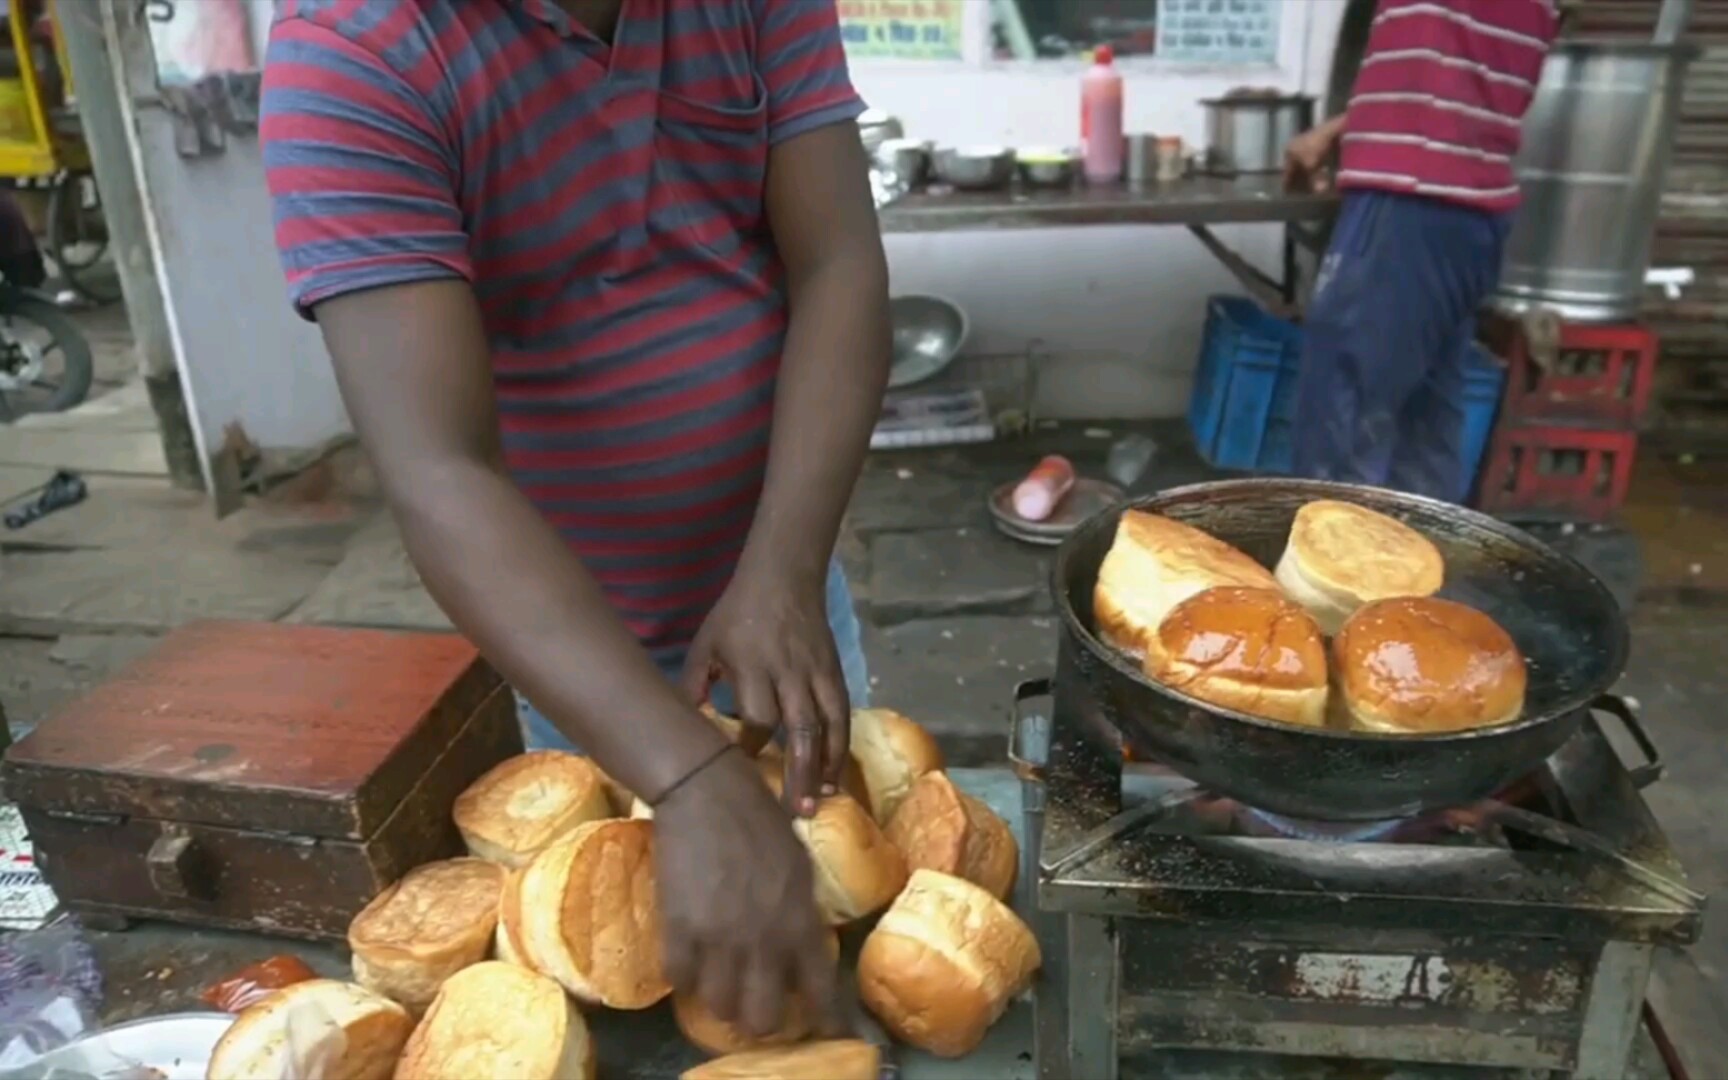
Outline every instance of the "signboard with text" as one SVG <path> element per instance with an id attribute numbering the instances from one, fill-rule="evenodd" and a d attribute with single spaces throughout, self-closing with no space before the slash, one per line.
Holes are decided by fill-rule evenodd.
<path id="1" fill-rule="evenodd" d="M 839 0 L 838 7 L 841 35 L 849 59 L 883 59 L 953 61 L 962 59 L 962 28 L 965 0 Z"/>
<path id="2" fill-rule="evenodd" d="M 1160 0 L 1157 17 L 1157 55 L 1163 59 L 1183 62 L 1229 64 L 1274 64 L 1278 57 L 1279 11 L 1285 0 Z"/>

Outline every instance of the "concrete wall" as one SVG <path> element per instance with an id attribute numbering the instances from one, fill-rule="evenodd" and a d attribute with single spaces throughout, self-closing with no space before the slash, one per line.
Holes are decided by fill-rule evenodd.
<path id="1" fill-rule="evenodd" d="M 1050 356 L 1038 379 L 1042 415 L 1097 418 L 1176 415 L 1184 408 L 1207 294 L 1236 289 L 1224 271 L 1181 229 L 1098 228 L 1017 233 L 891 237 L 888 244 L 896 291 L 942 293 L 960 302 L 973 317 L 973 352 L 1021 355 L 1034 345 Z M 268 447 L 310 446 L 346 429 L 347 423 L 318 335 L 288 310 L 274 249 L 257 143 L 235 138 L 223 156 L 187 161 L 175 155 L 170 121 L 159 109 L 139 110 L 140 154 L 160 227 L 163 269 L 186 380 L 207 454 L 220 448 L 225 428 L 236 421 L 253 441 Z M 945 141 L 1070 146 L 1077 136 L 1079 66 L 1060 62 L 990 66 L 865 63 L 855 65 L 854 79 L 869 102 L 903 118 L 910 134 Z M 1322 93 L 1343 0 L 1291 0 L 1283 17 L 1278 65 L 1248 69 L 1197 69 L 1126 60 L 1127 127 L 1202 139 L 1200 100 L 1245 83 Z M 1224 239 L 1268 269 L 1277 267 L 1277 231 L 1256 225 L 1219 230 Z M 270 0 L 251 0 L 261 38 Z"/>
<path id="2" fill-rule="evenodd" d="M 1093 228 L 1013 233 L 894 236 L 887 239 L 895 292 L 935 292 L 959 302 L 972 317 L 972 351 L 990 354 L 1048 353 L 1037 382 L 1039 414 L 1059 418 L 1175 416 L 1185 409 L 1208 294 L 1240 291 L 1233 278 L 1182 228 Z M 853 77 L 869 103 L 902 118 L 909 135 L 941 141 L 1063 146 L 1077 143 L 1079 65 L 1052 61 L 990 67 L 855 64 Z M 1244 84 L 1323 95 L 1344 0 L 1290 0 L 1282 14 L 1277 68 L 1202 69 L 1124 60 L 1127 130 L 1180 135 L 1192 145 L 1203 144 L 1203 114 L 1196 102 Z M 1278 269 L 1280 231 L 1269 225 L 1217 229 L 1223 241 L 1270 272 Z"/>

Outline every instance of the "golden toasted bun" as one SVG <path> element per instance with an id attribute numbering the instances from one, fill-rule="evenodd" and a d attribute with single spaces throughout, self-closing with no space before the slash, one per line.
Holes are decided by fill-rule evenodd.
<path id="1" fill-rule="evenodd" d="M 470 853 L 516 869 L 579 825 L 614 815 L 602 772 L 585 757 L 559 751 L 538 751 L 511 757 L 485 774 L 458 797 L 451 813 Z"/>
<path id="2" fill-rule="evenodd" d="M 1367 602 L 1401 596 L 1428 596 L 1438 591 L 1444 582 L 1444 561 L 1436 546 L 1423 535 L 1396 519 L 1351 503 L 1319 499 L 1300 508 L 1294 518 L 1287 545 L 1277 565 L 1275 577 L 1288 596 L 1309 611 L 1326 635 L 1335 635 L 1349 616 Z"/>
<path id="3" fill-rule="evenodd" d="M 403 1006 L 354 984 L 318 979 L 295 984 L 275 992 L 239 1014 L 212 1051 L 206 1074 L 209 1080 L 294 1080 L 312 1074 L 323 1080 L 388 1080 L 415 1023 Z"/>
<path id="4" fill-rule="evenodd" d="M 942 1057 L 961 1057 L 976 1048 L 1013 998 L 1027 988 L 1042 959 L 1034 934 L 1009 907 L 972 882 L 920 868 L 868 937 L 859 956 L 858 973 L 861 1000 L 897 1039 Z"/>
<path id="5" fill-rule="evenodd" d="M 858 765 L 868 797 L 859 801 L 867 805 L 878 822 L 886 822 L 918 777 L 943 768 L 942 754 L 935 740 L 928 731 L 907 717 L 888 709 L 859 709 L 852 712 L 850 731 L 850 750 Z"/>
<path id="6" fill-rule="evenodd" d="M 1500 724 L 1516 719 L 1523 711 L 1527 674 L 1524 659 L 1509 634 L 1488 616 L 1465 605 L 1430 597 L 1408 597 L 1376 601 L 1361 608 L 1347 621 L 1333 642 L 1333 666 L 1343 709 L 1351 725 L 1359 730 L 1403 734 L 1441 733 Z"/>
<path id="7" fill-rule="evenodd" d="M 1305 726 L 1325 726 L 1327 713 L 1328 675 L 1325 645 L 1317 624 L 1302 608 L 1273 589 L 1221 587 L 1199 593 L 1174 607 L 1149 642 L 1142 670 L 1150 678 L 1206 702 L 1248 714 Z"/>
<path id="8" fill-rule="evenodd" d="M 362 910 L 351 923 L 348 934 L 356 983 L 399 1002 L 417 1014 L 432 1002 L 445 978 L 483 959 L 496 931 L 501 892 L 507 871 L 499 865 L 474 858 L 460 858 L 421 865 L 384 891 Z"/>
<path id="9" fill-rule="evenodd" d="M 671 992 L 662 974 L 661 943 L 652 861 L 653 824 L 638 820 L 609 819 L 581 825 L 569 836 L 538 855 L 508 890 L 501 914 L 512 949 L 527 967 L 554 978 L 580 1000 L 619 1009 L 645 1009 Z"/>
<path id="10" fill-rule="evenodd" d="M 718 1056 L 789 1045 L 800 1042 L 811 1034 L 811 1024 L 803 1000 L 795 997 L 787 1002 L 787 1013 L 778 1032 L 765 1037 L 755 1039 L 732 1023 L 719 1019 L 696 996 L 676 995 L 673 999 L 674 1017 L 681 1031 L 691 1043 L 707 1053 Z M 828 937 L 830 955 L 837 965 L 840 948 L 838 935 L 830 930 Z"/>
<path id="11" fill-rule="evenodd" d="M 1094 593 L 1094 618 L 1100 640 L 1138 659 L 1143 657 L 1164 618 L 1178 604 L 1203 590 L 1223 586 L 1277 588 L 1272 574 L 1242 551 L 1197 529 L 1162 516 L 1131 510 L 1123 512 L 1112 546 L 1100 566 Z"/>
<path id="12" fill-rule="evenodd" d="M 581 1015 L 556 981 L 522 968 L 498 962 L 483 962 L 453 975 L 442 987 L 422 1022 L 414 1031 L 395 1069 L 396 1080 L 591 1080 L 596 1075 L 594 1046 Z"/>
<path id="13" fill-rule="evenodd" d="M 1002 900 L 1013 891 L 1020 855 L 1010 827 L 982 801 L 959 790 L 944 772 L 930 772 L 919 778 L 886 826 L 886 835 L 905 858 L 910 869 L 928 869 L 967 879 Z"/>
<path id="14" fill-rule="evenodd" d="M 880 1052 L 867 1042 L 856 1040 L 831 1040 L 790 1047 L 752 1051 L 716 1059 L 696 1066 L 681 1074 L 681 1080 L 876 1080 L 881 1067 Z"/>
<path id="15" fill-rule="evenodd" d="M 830 926 L 840 926 L 877 912 L 891 902 L 906 882 L 908 871 L 904 858 L 861 804 L 847 794 L 841 793 L 821 799 L 813 817 L 794 817 L 793 829 L 811 855 L 815 879 L 817 905 Z M 779 769 L 759 763 L 764 780 L 778 799 L 782 794 L 783 775 Z"/>

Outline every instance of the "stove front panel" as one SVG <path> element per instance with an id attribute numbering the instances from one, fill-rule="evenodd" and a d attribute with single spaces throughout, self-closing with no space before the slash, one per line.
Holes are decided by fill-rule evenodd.
<path id="1" fill-rule="evenodd" d="M 1295 938 L 1264 937 L 1247 927 L 1208 928 L 1123 919 L 1121 926 L 1120 1045 L 1123 1054 L 1156 1048 L 1224 1050 L 1249 1053 L 1572 1071 L 1576 1066 L 1599 945 L 1532 938 L 1493 937 L 1444 939 L 1427 934 L 1336 931 Z"/>

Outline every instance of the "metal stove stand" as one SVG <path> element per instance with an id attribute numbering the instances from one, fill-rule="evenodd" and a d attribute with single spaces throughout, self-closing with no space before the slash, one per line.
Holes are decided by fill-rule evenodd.
<path id="1" fill-rule="evenodd" d="M 1376 1076 L 1568 1076 L 1588 1080 L 1625 1080 L 1654 1060 L 1641 1020 L 1654 947 L 1695 941 L 1704 908 L 1633 781 L 1593 718 L 1524 788 L 1540 792 L 1537 806 L 1484 803 L 1480 813 L 1504 812 L 1494 842 L 1335 842 L 1219 834 L 1196 826 L 1187 804 L 1211 795 L 1169 786 L 1141 802 L 1125 792 L 1120 755 L 1108 755 L 1063 716 L 1017 715 L 1015 760 L 1028 790 L 1022 909 L 1030 912 L 1046 958 L 1035 1001 L 1037 1074 L 1048 1080 L 1114 1080 L 1119 1076 L 1340 1076 L 1349 1062 L 1380 1062 Z M 1028 683 L 1020 695 L 1029 700 L 1046 688 Z M 1659 773 L 1654 764 L 1638 771 L 1646 781 Z M 1044 740 L 1047 754 L 1026 750 Z"/>

